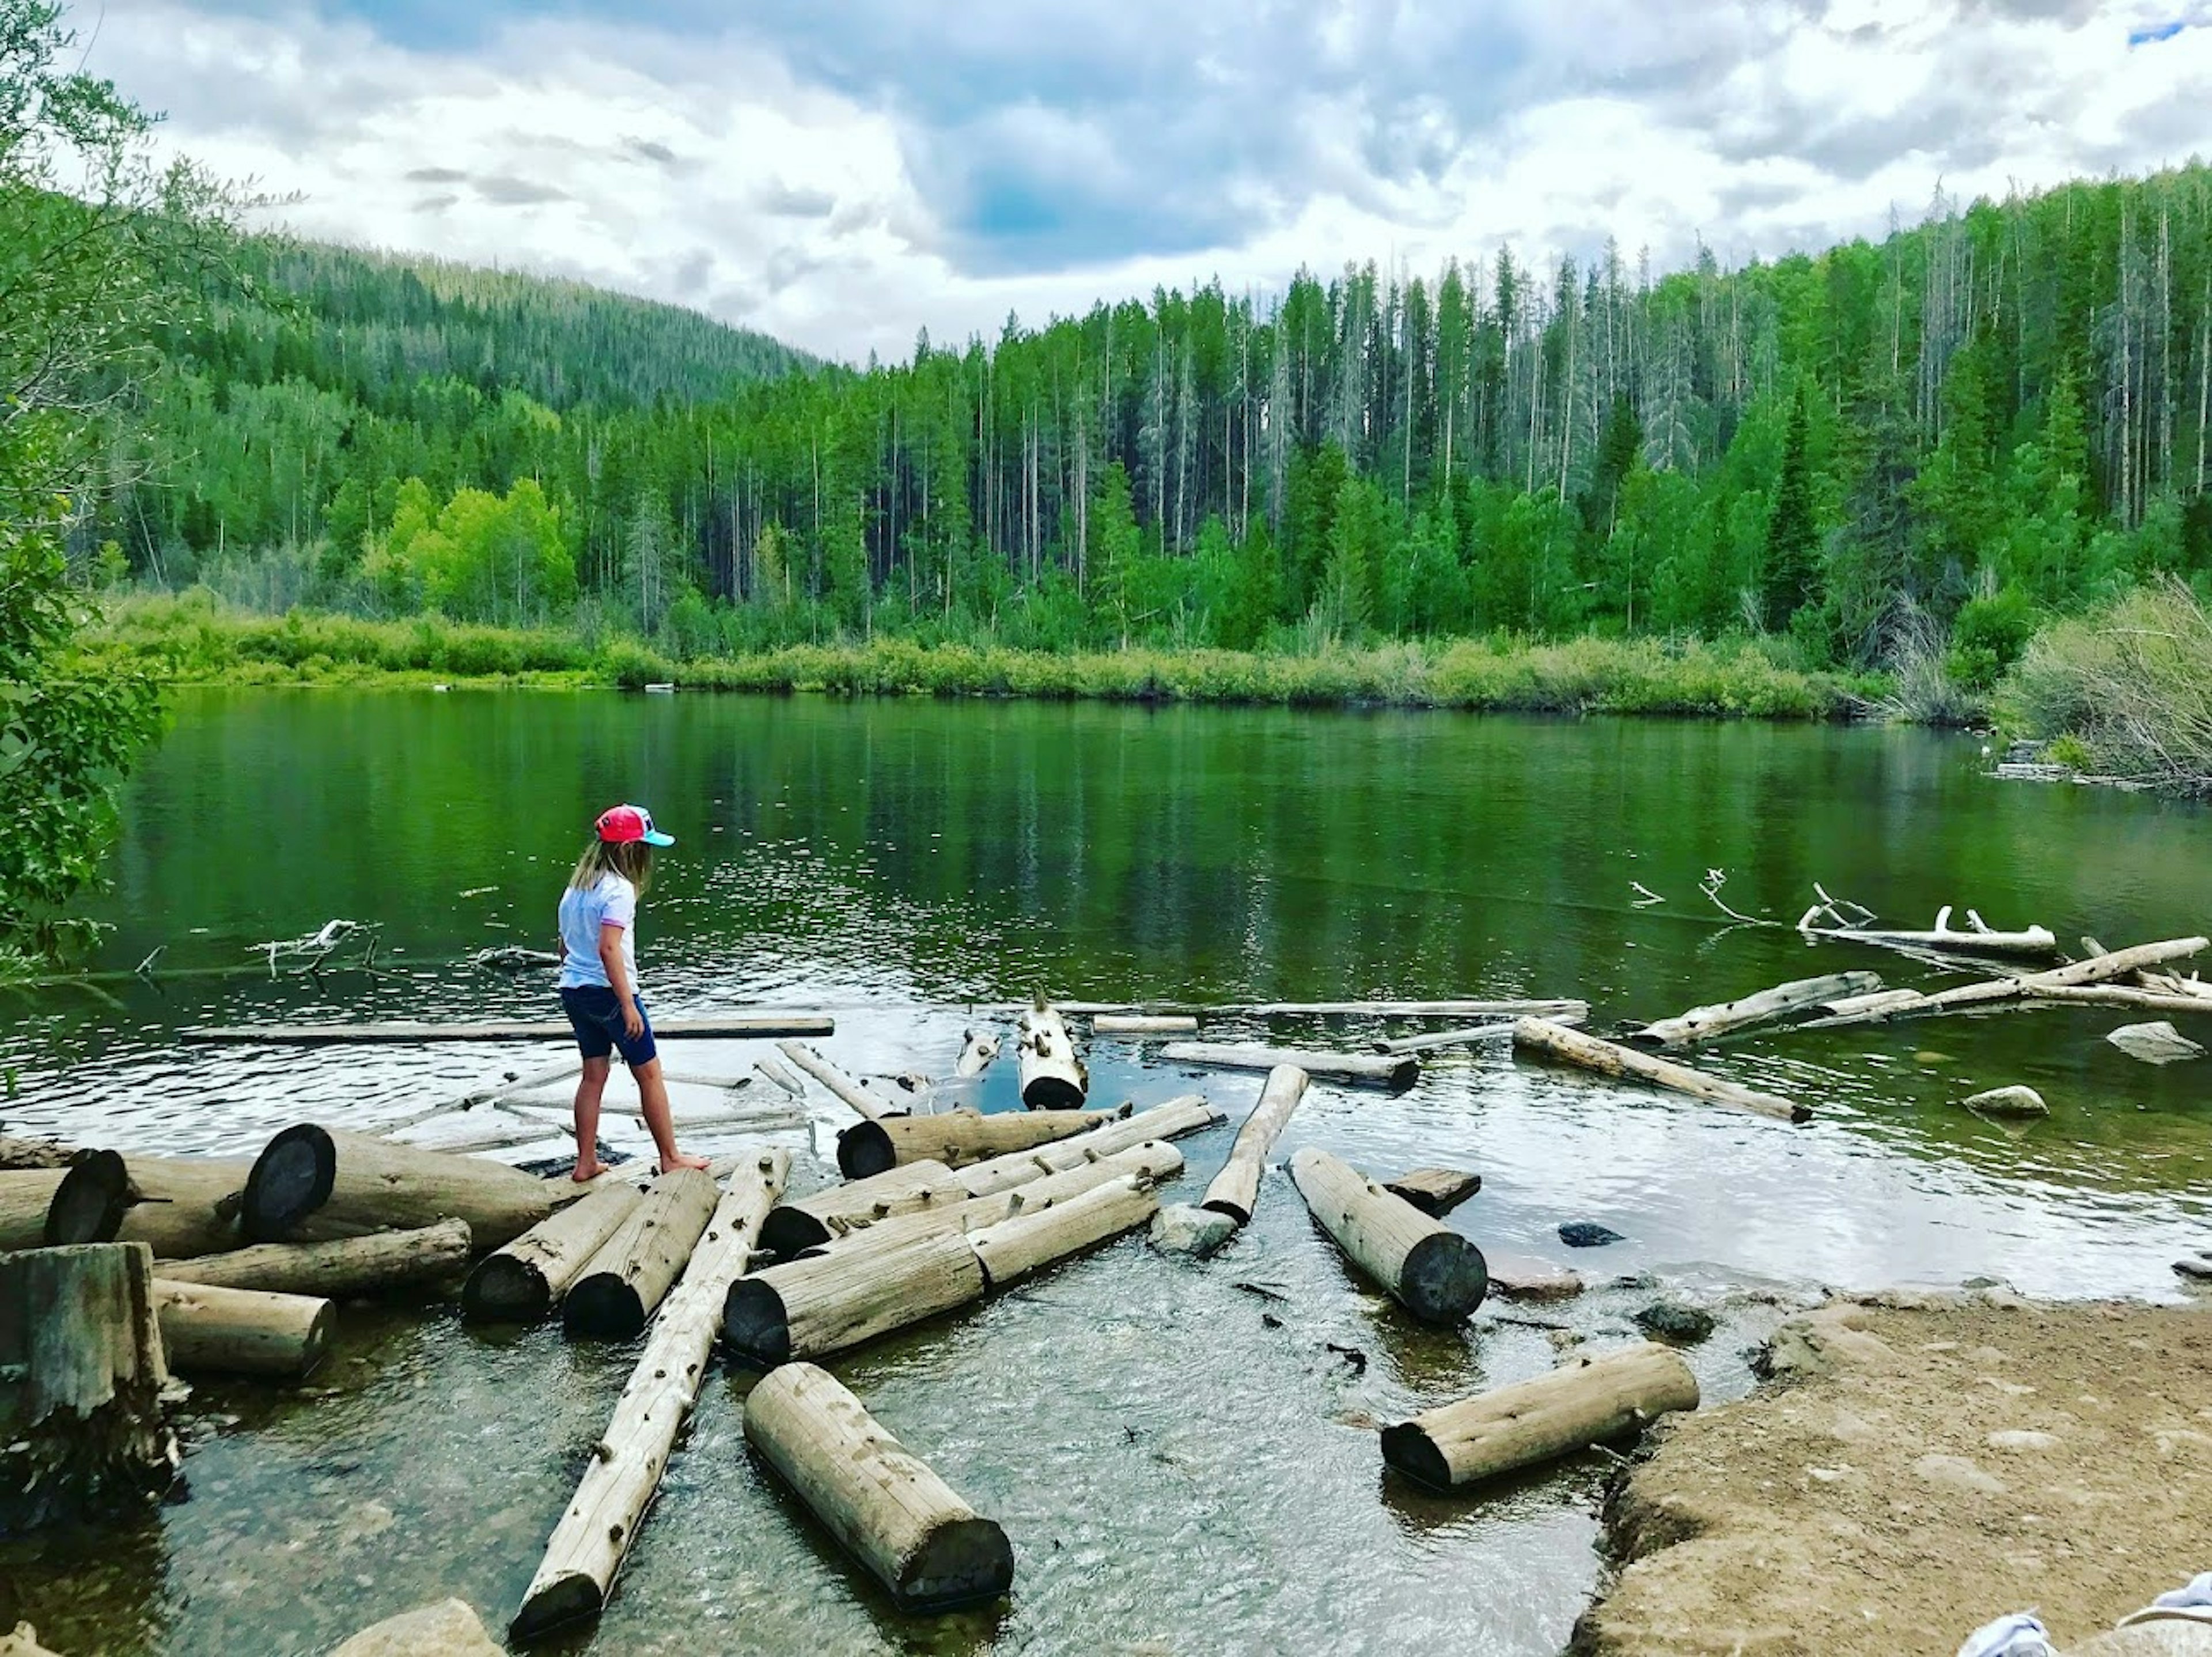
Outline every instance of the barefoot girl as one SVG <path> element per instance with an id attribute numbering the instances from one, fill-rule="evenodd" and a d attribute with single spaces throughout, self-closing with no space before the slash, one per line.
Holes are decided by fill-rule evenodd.
<path id="1" fill-rule="evenodd" d="M 653 847 L 674 844 L 673 838 L 655 830 L 649 812 L 625 803 L 609 809 L 597 821 L 595 839 L 583 850 L 559 904 L 560 996 L 576 1034 L 584 1067 L 573 1106 L 579 1154 L 573 1179 L 586 1181 L 603 1171 L 595 1154 L 600 1105 L 615 1050 L 620 1051 L 639 1087 L 643 1118 L 659 1150 L 661 1172 L 708 1167 L 706 1159 L 681 1154 L 676 1144 L 667 1092 L 643 1002 L 637 996 L 634 931 L 638 898 L 650 886 Z"/>

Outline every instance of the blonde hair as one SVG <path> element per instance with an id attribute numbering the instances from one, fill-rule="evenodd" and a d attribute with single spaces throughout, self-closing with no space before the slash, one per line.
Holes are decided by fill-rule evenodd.
<path id="1" fill-rule="evenodd" d="M 572 873 L 568 883 L 570 889 L 587 890 L 610 872 L 628 880 L 642 897 L 652 881 L 653 847 L 641 841 L 612 844 L 594 839 L 586 844 Z"/>

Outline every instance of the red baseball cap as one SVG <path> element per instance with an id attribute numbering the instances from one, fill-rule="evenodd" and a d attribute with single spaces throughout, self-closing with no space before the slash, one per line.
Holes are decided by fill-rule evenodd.
<path id="1" fill-rule="evenodd" d="M 621 804 L 609 809 L 596 820 L 598 839 L 609 844 L 641 842 L 651 846 L 669 846 L 676 844 L 673 837 L 656 830 L 650 812 L 635 805 Z"/>

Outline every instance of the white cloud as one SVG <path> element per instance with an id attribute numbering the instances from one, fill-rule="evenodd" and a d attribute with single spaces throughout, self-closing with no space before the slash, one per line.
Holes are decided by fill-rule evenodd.
<path id="1" fill-rule="evenodd" d="M 296 9 L 251 17 L 183 0 L 109 0 L 92 65 L 172 118 L 167 140 L 221 172 L 301 197 L 285 216 L 303 234 L 567 275 L 698 307 L 827 355 L 904 354 L 920 326 L 943 341 L 1139 292 L 1218 275 L 1231 288 L 1278 289 L 1301 263 L 1327 271 L 1367 257 L 1429 269 L 1449 255 L 1590 253 L 1607 234 L 1668 265 L 1703 239 L 1733 258 L 1881 231 L 1893 204 L 1911 216 L 1938 185 L 1965 197 L 2179 161 L 2212 147 L 2212 27 L 2130 47 L 2148 14 L 2132 0 L 1957 0 L 1584 4 L 1259 0 L 1201 8 L 1159 0 L 982 1 L 936 36 L 899 0 L 746 7 L 756 32 L 518 18 L 488 24 L 473 46 L 404 46 L 360 23 Z"/>

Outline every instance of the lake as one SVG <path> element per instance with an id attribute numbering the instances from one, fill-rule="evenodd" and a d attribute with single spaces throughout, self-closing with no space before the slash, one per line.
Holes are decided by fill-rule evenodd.
<path id="1" fill-rule="evenodd" d="M 2203 808 L 2076 788 L 1992 783 L 1977 740 L 1878 729 L 1606 720 L 465 691 L 194 692 L 132 786 L 98 984 L 8 996 L 9 1126 L 128 1148 L 249 1153 L 294 1120 L 373 1126 L 559 1057 L 557 1047 L 287 1051 L 180 1047 L 185 1024 L 554 1014 L 544 980 L 470 965 L 479 948 L 551 946 L 551 908 L 594 814 L 621 798 L 647 803 L 680 844 L 660 860 L 638 936 L 645 989 L 663 1016 L 761 1002 L 836 1013 L 830 1054 L 856 1072 L 947 1071 L 963 1029 L 1028 996 L 1207 1002 L 1534 996 L 1587 997 L 1600 1030 L 1817 972 L 1869 968 L 1896 986 L 1955 981 L 1912 959 L 1728 920 L 1698 888 L 1718 868 L 1730 908 L 1793 923 L 1819 882 L 1899 925 L 1927 926 L 1941 906 L 2116 946 L 2204 929 L 2212 915 Z M 1016 1592 L 1001 1610 L 927 1620 L 899 1617 L 745 1453 L 738 1427 L 746 1376 L 716 1374 L 603 1620 L 556 1651 L 1558 1651 L 1601 1572 L 1595 1509 L 1607 1468 L 1589 1457 L 1472 1500 L 1423 1497 L 1382 1477 L 1373 1424 L 1550 1367 L 1559 1325 L 1602 1343 L 1662 1292 L 1716 1310 L 1723 1331 L 1689 1355 L 1712 1400 L 1749 1389 L 1741 1349 L 1819 1288 L 2001 1278 L 2033 1295 L 2173 1296 L 2172 1258 L 2206 1240 L 2212 1156 L 2202 1063 L 2154 1069 L 2101 1039 L 2139 1013 L 2069 1008 L 1756 1038 L 1698 1062 L 1817 1108 L 1801 1128 L 1513 1061 L 1498 1045 L 1441 1056 L 1404 1095 L 1316 1085 L 1278 1149 L 1318 1143 L 1374 1172 L 1437 1162 L 1480 1171 L 1485 1189 L 1451 1220 L 1480 1243 L 1576 1265 L 1595 1287 L 1564 1307 L 1488 1303 L 1462 1331 L 1420 1330 L 1350 1274 L 1281 1175 L 1269 1174 L 1252 1228 L 1210 1265 L 1161 1259 L 1133 1239 L 830 1367 L 1015 1543 Z M 198 1386 L 188 1500 L 122 1531 L 0 1551 L 21 1611 L 60 1650 L 315 1652 L 379 1617 L 453 1593 L 503 1625 L 629 1371 L 625 1349 L 568 1346 L 556 1328 L 487 1336 L 441 1311 L 346 1309 L 338 1352 L 304 1392 Z M 1166 1067 L 1132 1043 L 1091 1042 L 1094 1103 L 1205 1090 L 1231 1123 L 1185 1142 L 1187 1199 L 1219 1164 L 1261 1078 Z M 376 969 L 301 973 L 256 951 L 339 917 L 376 925 Z M 2041 1090 L 2052 1115 L 2024 1129 L 1984 1122 L 1956 1101 L 2014 1082 Z M 1284 1041 L 1357 1046 L 1383 1029 L 1346 1020 L 1275 1025 Z M 686 1042 L 684 1070 L 742 1077 L 757 1048 Z M 820 1096 L 793 1147 L 828 1155 L 846 1112 Z M 1569 1219 L 1599 1220 L 1627 1240 L 1577 1254 L 1554 1235 Z M 984 1082 L 987 1108 L 1013 1104 L 1011 1059 Z M 1263 1035 L 1262 1026 L 1209 1019 L 1209 1038 Z M 795 1190 L 830 1177 L 802 1154 Z M 679 1117 L 714 1095 L 679 1087 Z"/>

